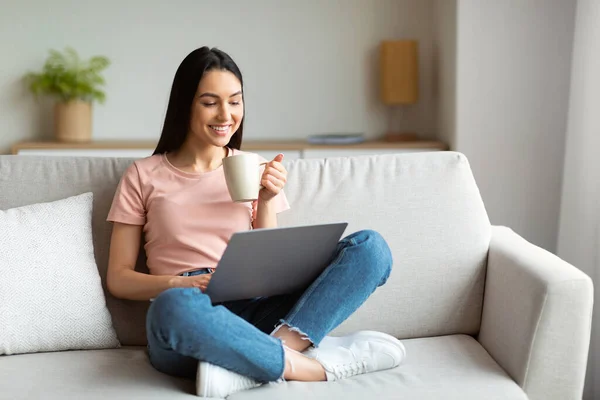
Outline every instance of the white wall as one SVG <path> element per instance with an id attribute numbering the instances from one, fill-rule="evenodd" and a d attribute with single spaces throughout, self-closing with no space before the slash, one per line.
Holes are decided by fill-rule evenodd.
<path id="1" fill-rule="evenodd" d="M 0 69 L 0 154 L 18 140 L 38 138 L 51 132 L 51 117 L 23 88 L 20 78 L 26 71 L 40 69 L 50 48 L 62 49 L 69 44 L 86 57 L 97 54 L 107 55 L 113 63 L 106 73 L 108 94 L 107 104 L 95 106 L 94 139 L 157 139 L 160 132 L 173 75 L 181 60 L 192 50 L 203 45 L 216 46 L 231 54 L 242 70 L 246 85 L 247 121 L 246 138 L 304 139 L 308 134 L 330 132 L 364 132 L 371 137 L 384 134 L 387 122 L 385 107 L 379 103 L 377 95 L 377 46 L 381 39 L 414 37 L 421 41 L 421 101 L 407 116 L 409 124 L 427 137 L 434 135 L 435 119 L 433 115 L 431 53 L 432 0 L 316 0 L 294 1 L 268 0 L 232 0 L 226 1 L 188 0 L 153 2 L 136 0 L 89 2 L 62 0 L 24 0 L 19 2 L 2 0 L 0 16 L 0 47 L 2 51 L 2 64 Z"/>
<path id="2" fill-rule="evenodd" d="M 433 87 L 434 97 L 438 100 L 435 105 L 437 109 L 437 128 L 438 138 L 449 145 L 453 151 L 456 147 L 456 50 L 457 28 L 457 0 L 434 0 L 433 6 L 434 12 L 433 37 L 433 56 L 434 74 Z"/>
<path id="3" fill-rule="evenodd" d="M 569 88 L 570 64 L 574 23 L 575 2 L 560 0 L 531 0 L 509 1 L 487 0 L 459 0 L 457 12 L 457 49 L 456 150 L 464 152 L 470 161 L 492 223 L 510 226 L 531 242 L 553 252 L 556 248 Z"/>
<path id="4" fill-rule="evenodd" d="M 600 253 L 600 165 L 597 154 L 600 147 L 600 60 L 600 3 L 596 0 L 578 0 L 572 69 L 571 90 L 562 195 L 558 244 L 558 255 L 581 269 L 593 278 L 596 289 L 596 296 L 591 348 L 586 386 L 585 399 L 600 399 L 600 309 L 599 305 Z"/>

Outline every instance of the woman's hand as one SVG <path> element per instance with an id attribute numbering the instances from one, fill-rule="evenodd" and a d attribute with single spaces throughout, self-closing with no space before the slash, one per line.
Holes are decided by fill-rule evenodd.
<path id="1" fill-rule="evenodd" d="M 181 288 L 199 288 L 204 293 L 211 279 L 212 275 L 208 273 L 204 274 L 189 276 L 178 276 L 173 279 L 171 286 Z"/>
<path id="2" fill-rule="evenodd" d="M 280 162 L 283 160 L 283 154 L 278 154 L 274 159 L 266 164 L 261 179 L 261 184 L 264 188 L 259 191 L 259 199 L 265 202 L 270 200 L 278 194 L 279 194 L 285 185 L 287 180 L 287 171 Z"/>

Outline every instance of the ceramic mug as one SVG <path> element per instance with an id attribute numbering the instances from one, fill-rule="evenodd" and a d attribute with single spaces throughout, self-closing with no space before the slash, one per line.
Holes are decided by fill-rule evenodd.
<path id="1" fill-rule="evenodd" d="M 261 174 L 260 166 L 268 163 L 265 162 L 261 163 L 257 154 L 238 154 L 233 156 L 225 157 L 222 161 L 226 183 L 231 199 L 235 202 L 245 202 L 257 200 L 259 192 L 262 187 L 260 184 Z"/>

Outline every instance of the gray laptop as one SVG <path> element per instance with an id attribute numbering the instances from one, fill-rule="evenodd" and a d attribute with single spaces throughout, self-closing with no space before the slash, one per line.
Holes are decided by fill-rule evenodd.
<path id="1" fill-rule="evenodd" d="M 234 300 L 247 299 L 293 293 L 307 288 L 333 260 L 337 244 L 346 228 L 347 222 L 338 223 L 245 231 L 233 234 L 206 290 L 213 303 Z"/>

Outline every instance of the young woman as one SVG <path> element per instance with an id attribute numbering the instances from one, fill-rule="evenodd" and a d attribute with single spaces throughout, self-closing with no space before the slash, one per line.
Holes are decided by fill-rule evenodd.
<path id="1" fill-rule="evenodd" d="M 277 227 L 276 214 L 290 208 L 284 192 L 287 174 L 281 153 L 264 166 L 259 199 L 253 203 L 233 203 L 228 193 L 221 164 L 222 158 L 241 153 L 244 115 L 243 77 L 233 60 L 221 50 L 202 47 L 191 52 L 183 61 L 175 74 L 162 133 L 154 155 L 134 162 L 125 172 L 118 186 L 108 218 L 113 224 L 107 282 L 110 292 L 116 297 L 133 300 L 153 300 L 147 315 L 147 335 L 150 361 L 157 370 L 176 376 L 196 378 L 198 395 L 222 398 L 236 391 L 279 380 L 321 381 L 338 379 L 397 366 L 404 357 L 404 348 L 397 339 L 379 332 L 364 331 L 340 338 L 326 338 L 327 334 L 351 315 L 390 274 L 392 263 L 391 253 L 383 238 L 377 232 L 365 230 L 349 235 L 340 241 L 333 261 L 304 293 L 213 304 L 204 291 L 231 235 L 236 231 Z M 137 273 L 134 268 L 143 236 L 149 274 Z"/>

